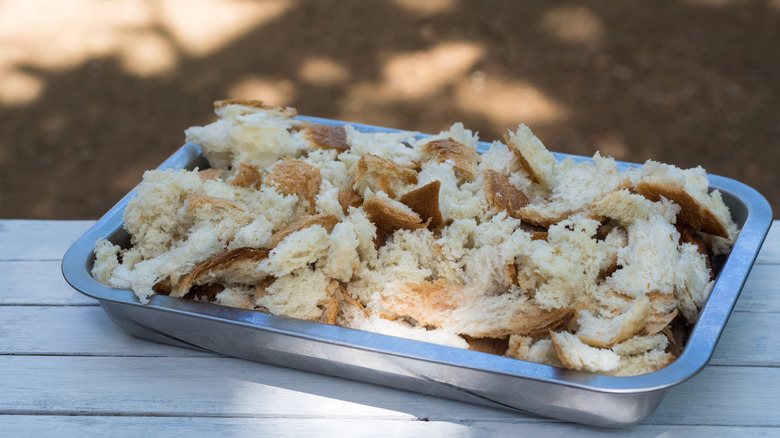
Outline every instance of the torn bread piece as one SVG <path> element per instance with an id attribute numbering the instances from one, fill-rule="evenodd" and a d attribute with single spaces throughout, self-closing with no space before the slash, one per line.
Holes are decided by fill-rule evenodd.
<path id="1" fill-rule="evenodd" d="M 452 165 L 459 177 L 459 182 L 473 181 L 477 174 L 477 165 L 479 156 L 474 148 L 466 145 L 451 138 L 434 140 L 423 145 L 421 148 L 423 158 L 427 160 L 434 160 L 438 162 L 442 162 L 451 161 Z"/>
<path id="2" fill-rule="evenodd" d="M 359 208 L 363 203 L 363 197 L 356 191 L 352 189 L 347 189 L 345 190 L 339 190 L 337 199 L 340 205 L 344 214 L 348 214 L 349 207 Z"/>
<path id="3" fill-rule="evenodd" d="M 508 348 L 505 356 L 527 361 L 559 367 L 564 367 L 563 363 L 561 362 L 548 334 L 544 336 L 534 337 L 519 335 L 511 335 L 509 338 Z"/>
<path id="4" fill-rule="evenodd" d="M 257 166 L 244 163 L 240 163 L 234 174 L 230 180 L 231 184 L 238 187 L 249 188 L 253 188 L 255 189 L 260 187 L 262 183 L 262 178 L 263 176 Z"/>
<path id="5" fill-rule="evenodd" d="M 666 351 L 669 344 L 667 336 L 660 334 L 645 336 L 635 336 L 611 348 L 612 351 L 620 356 L 619 366 L 605 374 L 616 376 L 632 376 L 646 374 L 656 371 L 669 365 L 676 359 L 675 355 Z"/>
<path id="6" fill-rule="evenodd" d="M 224 169 L 207 168 L 207 169 L 199 170 L 197 173 L 201 180 L 201 182 L 205 182 L 211 180 L 216 180 L 224 173 Z"/>
<path id="7" fill-rule="evenodd" d="M 329 246 L 327 255 L 318 261 L 317 268 L 322 270 L 328 276 L 342 282 L 349 282 L 354 274 L 360 266 L 360 255 L 359 251 L 360 241 L 358 237 L 358 231 L 352 221 L 348 220 L 335 224 L 329 236 Z"/>
<path id="8" fill-rule="evenodd" d="M 515 217 L 515 212 L 524 207 L 529 203 L 528 197 L 521 191 L 511 184 L 507 178 L 494 170 L 489 169 L 482 172 L 485 181 L 483 190 L 487 201 L 490 206 L 498 211 L 506 211 L 510 216 Z"/>
<path id="9" fill-rule="evenodd" d="M 327 311 L 333 292 L 333 281 L 325 276 L 321 271 L 310 269 L 307 265 L 279 277 L 270 285 L 264 289 L 264 293 L 257 298 L 256 304 L 265 308 L 273 314 L 308 320 L 317 320 Z"/>
<path id="10" fill-rule="evenodd" d="M 433 282 L 410 282 L 389 284 L 382 293 L 382 307 L 395 314 L 412 318 L 420 325 L 438 327 L 475 338 L 499 338 L 513 334 L 536 336 L 561 327 L 567 323 L 574 311 L 568 309 L 545 310 L 529 300 L 509 294 L 498 296 L 475 295 L 473 292 L 440 279 Z"/>
<path id="11" fill-rule="evenodd" d="M 646 295 L 650 301 L 650 311 L 641 334 L 646 335 L 653 335 L 661 332 L 669 326 L 679 313 L 677 307 L 677 301 L 673 294 L 669 294 L 654 292 Z"/>
<path id="12" fill-rule="evenodd" d="M 217 121 L 205 126 L 197 126 L 189 128 L 185 131 L 186 141 L 200 146 L 204 156 L 212 167 L 221 169 L 236 168 L 242 162 L 264 169 L 279 159 L 286 156 L 296 157 L 306 150 L 306 143 L 291 133 L 297 123 L 292 119 L 296 114 L 295 109 L 269 105 L 259 101 L 235 99 L 215 101 L 215 112 L 218 117 Z"/>
<path id="13" fill-rule="evenodd" d="M 364 203 L 363 207 L 369 219 L 376 227 L 376 242 L 378 247 L 383 245 L 388 237 L 400 229 L 412 230 L 425 227 L 421 217 L 406 205 L 388 198 L 383 192 L 379 192 L 378 194 Z"/>
<path id="14" fill-rule="evenodd" d="M 123 214 L 124 227 L 131 236 L 132 252 L 135 256 L 127 257 L 126 262 L 134 263 L 138 259 L 148 259 L 167 252 L 179 240 L 188 234 L 193 223 L 192 217 L 180 214 L 188 196 L 201 194 L 203 190 L 203 183 L 198 173 L 184 170 L 175 171 L 176 170 L 152 170 L 144 172 L 142 182 L 136 190 L 136 195 L 130 198 Z"/>
<path id="15" fill-rule="evenodd" d="M 427 222 L 429 229 L 439 229 L 444 223 L 439 204 L 439 192 L 441 184 L 437 179 L 430 183 L 406 193 L 399 198 L 399 202 L 407 206 L 420 216 L 423 221 Z"/>
<path id="16" fill-rule="evenodd" d="M 569 157 L 555 166 L 555 181 L 549 186 L 550 194 L 544 201 L 531 203 L 515 212 L 515 216 L 521 218 L 524 222 L 537 226 L 546 227 L 559 222 L 568 217 L 575 214 L 583 214 L 595 219 L 602 219 L 592 211 L 591 206 L 594 201 L 620 188 L 623 181 L 614 159 L 601 157 L 598 151 L 590 161 L 577 161 Z"/>
<path id="17" fill-rule="evenodd" d="M 339 308 L 343 293 L 343 288 L 339 285 L 338 281 L 331 281 L 328 285 L 326 292 L 328 297 L 326 302 L 320 306 L 323 310 L 321 316 L 315 321 L 322 323 L 333 325 L 336 324 L 338 318 Z"/>
<path id="18" fill-rule="evenodd" d="M 409 167 L 403 166 L 391 160 L 371 154 L 364 154 L 357 163 L 357 169 L 354 180 L 353 189 L 362 194 L 366 188 L 371 188 L 374 192 L 383 191 L 391 198 L 395 199 L 397 193 L 403 190 L 406 185 L 414 184 L 417 180 L 417 172 L 413 169 Z"/>
<path id="19" fill-rule="evenodd" d="M 636 191 L 651 200 L 657 201 L 662 197 L 670 200 L 681 207 L 677 217 L 677 223 L 718 237 L 731 239 L 736 231 L 736 227 L 731 220 L 729 211 L 723 202 L 719 192 L 715 191 L 708 193 L 709 184 L 705 171 L 700 167 L 684 170 L 675 166 L 648 160 L 642 168 L 641 180 L 636 186 Z"/>
<path id="20" fill-rule="evenodd" d="M 584 343 L 593 347 L 604 348 L 609 348 L 616 344 L 632 337 L 644 329 L 650 310 L 650 300 L 645 296 L 639 296 L 622 314 L 609 318 L 596 317 L 587 311 L 580 311 L 577 321 L 579 327 L 575 335 Z"/>
<path id="21" fill-rule="evenodd" d="M 323 149 L 333 149 L 342 152 L 348 150 L 350 147 L 347 141 L 346 131 L 344 126 L 338 126 L 314 123 L 306 124 L 304 131 L 305 138 L 312 142 L 315 147 Z"/>
<path id="22" fill-rule="evenodd" d="M 319 214 L 315 215 L 303 216 L 291 222 L 281 229 L 272 235 L 271 248 L 275 247 L 289 235 L 305 228 L 317 225 L 322 226 L 329 234 L 339 221 L 339 218 L 332 214 Z"/>
<path id="23" fill-rule="evenodd" d="M 254 292 L 254 288 L 240 287 L 227 287 L 215 293 L 213 300 L 214 303 L 225 306 L 250 310 L 255 310 Z"/>
<path id="24" fill-rule="evenodd" d="M 310 215 L 315 212 L 316 197 L 319 192 L 321 180 L 320 170 L 298 159 L 285 159 L 274 164 L 266 178 L 266 184 L 277 187 L 283 195 L 287 195 L 296 194 Z"/>
<path id="25" fill-rule="evenodd" d="M 680 210 L 679 206 L 671 202 L 659 199 L 658 202 L 654 202 L 643 196 L 635 193 L 631 193 L 628 189 L 620 189 L 609 193 L 595 200 L 592 204 L 591 210 L 595 213 L 604 217 L 616 220 L 625 226 L 627 226 L 639 220 L 649 220 L 652 216 L 659 215 L 663 217 L 667 222 L 673 223 Z"/>
<path id="26" fill-rule="evenodd" d="M 533 180 L 547 189 L 551 189 L 555 185 L 557 160 L 531 131 L 526 125 L 521 124 L 515 132 L 509 131 L 505 136 L 505 142 L 508 147 L 518 158 L 523 168 Z"/>
<path id="27" fill-rule="evenodd" d="M 584 343 L 575 335 L 564 331 L 555 333 L 551 331 L 550 334 L 552 344 L 562 364 L 568 369 L 598 373 L 607 373 L 616 370 L 620 365 L 620 357 L 611 350 L 592 347 Z"/>
<path id="28" fill-rule="evenodd" d="M 258 270 L 260 262 L 269 256 L 269 250 L 265 248 L 248 248 L 244 247 L 223 253 L 200 264 L 187 274 L 180 278 L 178 282 L 171 291 L 170 296 L 178 298 L 183 297 L 194 286 L 208 283 L 221 282 L 229 284 L 253 284 L 263 279 L 265 275 Z"/>
<path id="29" fill-rule="evenodd" d="M 328 231 L 322 225 L 312 225 L 289 234 L 270 251 L 268 258 L 261 263 L 260 269 L 270 275 L 281 277 L 315 262 L 327 254 L 329 243 Z"/>

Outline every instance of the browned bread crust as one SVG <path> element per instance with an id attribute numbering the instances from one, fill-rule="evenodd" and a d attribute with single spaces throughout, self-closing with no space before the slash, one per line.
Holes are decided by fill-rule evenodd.
<path id="1" fill-rule="evenodd" d="M 242 247 L 223 253 L 201 263 L 188 273 L 180 278 L 178 282 L 171 291 L 170 296 L 180 298 L 187 294 L 193 286 L 209 283 L 218 283 L 224 281 L 253 284 L 258 280 L 250 275 L 261 261 L 268 257 L 270 250 L 266 248 L 258 248 Z"/>
<path id="2" fill-rule="evenodd" d="M 441 163 L 449 160 L 453 162 L 453 167 L 459 174 L 459 178 L 461 182 L 468 181 L 473 181 L 477 174 L 477 163 L 479 155 L 473 148 L 456 141 L 451 138 L 435 140 L 425 144 L 420 148 L 424 156 L 429 156 L 434 160 Z"/>
<path id="3" fill-rule="evenodd" d="M 510 216 L 515 217 L 515 212 L 529 203 L 528 197 L 521 191 L 512 185 L 505 176 L 491 169 L 487 169 L 482 173 L 485 181 L 483 189 L 485 197 L 489 205 L 493 208 L 500 211 L 506 211 Z"/>
<path id="4" fill-rule="evenodd" d="M 385 309 L 398 315 L 412 318 L 421 325 L 437 327 L 448 327 L 452 322 L 451 315 L 454 310 L 464 305 L 470 300 L 491 299 L 487 297 L 468 298 L 461 288 L 442 279 L 432 282 L 423 281 L 417 282 L 407 282 L 397 287 L 391 296 L 383 296 L 382 304 Z M 526 301 L 513 306 L 511 315 L 500 324 L 487 323 L 482 327 L 474 327 L 468 332 L 462 334 L 480 338 L 501 338 L 514 334 L 536 337 L 546 333 L 550 330 L 557 330 L 567 325 L 574 313 L 573 309 L 567 308 L 547 310 L 530 301 Z M 490 313 L 482 315 L 474 315 L 475 319 L 496 317 Z M 480 306 L 472 301 L 470 307 L 479 310 Z"/>
<path id="5" fill-rule="evenodd" d="M 469 350 L 498 355 L 503 356 L 507 351 L 509 347 L 509 337 L 495 338 L 476 338 L 464 336 L 469 346 Z"/>
<path id="6" fill-rule="evenodd" d="M 536 211 L 528 208 L 523 207 L 514 211 L 513 217 L 521 219 L 523 223 L 539 228 L 546 229 L 560 222 L 568 217 L 569 212 L 561 212 L 560 214 L 553 216 L 547 216 L 540 214 Z"/>
<path id="7" fill-rule="evenodd" d="M 231 183 L 234 186 L 246 188 L 259 188 L 262 183 L 262 175 L 257 166 L 251 165 L 244 163 L 240 163 L 238 168 L 236 169 L 236 173 Z"/>
<path id="8" fill-rule="evenodd" d="M 435 180 L 426 185 L 411 191 L 400 197 L 399 201 L 409 207 L 421 217 L 422 221 L 427 222 L 429 229 L 439 229 L 444 223 L 439 204 L 439 192 L 441 185 L 440 181 Z"/>
<path id="9" fill-rule="evenodd" d="M 224 100 L 218 100 L 214 102 L 214 106 L 215 110 L 221 109 L 231 105 L 236 105 L 263 110 L 271 110 L 279 112 L 288 116 L 293 117 L 297 115 L 297 111 L 293 108 L 272 105 L 258 100 L 246 99 L 226 99 Z"/>
<path id="10" fill-rule="evenodd" d="M 266 178 L 266 184 L 276 186 L 283 194 L 287 195 L 296 194 L 300 200 L 308 203 L 308 210 L 309 214 L 314 213 L 315 207 L 315 198 L 319 191 L 321 180 L 322 178 L 319 169 L 307 163 L 297 159 L 289 158 L 278 162 L 273 165 L 269 174 Z"/>
<path id="11" fill-rule="evenodd" d="M 363 203 L 363 199 L 357 191 L 350 189 L 345 190 L 340 190 L 338 194 L 338 201 L 341 207 L 344 214 L 348 214 L 349 207 L 359 208 Z"/>
<path id="12" fill-rule="evenodd" d="M 684 190 L 680 188 L 670 187 L 660 183 L 642 181 L 636 185 L 636 192 L 648 199 L 655 202 L 659 201 L 662 196 L 680 206 L 680 211 L 677 216 L 677 224 L 689 227 L 702 232 L 720 237 L 727 238 L 729 236 L 726 225 L 708 208 L 696 200 Z"/>
<path id="13" fill-rule="evenodd" d="M 316 320 L 319 322 L 332 325 L 336 324 L 338 317 L 340 303 L 344 294 L 344 291 L 339 282 L 334 280 L 330 282 L 327 288 L 328 301 L 323 306 L 323 314 Z"/>
<path id="14" fill-rule="evenodd" d="M 210 169 L 205 169 L 198 171 L 198 175 L 201 181 L 204 182 L 211 180 L 215 180 L 219 178 L 224 171 L 223 169 L 209 168 Z"/>
<path id="15" fill-rule="evenodd" d="M 369 219 L 377 227 L 377 234 L 375 244 L 378 247 L 383 246 L 387 237 L 400 229 L 414 230 L 425 227 L 425 224 L 419 216 L 400 209 L 377 197 L 364 202 L 363 207 Z"/>
<path id="16" fill-rule="evenodd" d="M 304 135 L 317 147 L 323 149 L 334 149 L 341 152 L 351 149 L 347 141 L 346 130 L 344 126 L 336 126 L 312 123 L 307 125 L 304 131 Z"/>
<path id="17" fill-rule="evenodd" d="M 293 221 L 272 235 L 272 247 L 276 247 L 284 238 L 293 233 L 312 226 L 319 225 L 326 229 L 330 233 L 339 221 L 339 218 L 332 214 L 319 214 L 315 215 L 304 216 Z"/>
<path id="18" fill-rule="evenodd" d="M 186 198 L 188 211 L 193 211 L 200 208 L 215 208 L 223 210 L 232 210 L 245 211 L 245 208 L 240 203 L 226 199 L 202 195 L 188 195 Z"/>
<path id="19" fill-rule="evenodd" d="M 385 309 L 396 314 L 413 318 L 419 325 L 440 327 L 446 323 L 450 312 L 458 307 L 458 287 L 442 279 L 431 282 L 407 282 L 400 286 L 392 296 L 386 296 L 382 298 L 382 304 Z"/>
<path id="20" fill-rule="evenodd" d="M 399 181 L 408 184 L 416 182 L 417 178 L 417 172 L 413 169 L 401 165 L 391 160 L 367 153 L 362 155 L 357 165 L 357 171 L 355 177 L 355 182 L 358 183 L 365 180 L 379 191 L 384 191 L 389 197 L 394 199 L 396 194 L 393 188 L 393 182 Z"/>

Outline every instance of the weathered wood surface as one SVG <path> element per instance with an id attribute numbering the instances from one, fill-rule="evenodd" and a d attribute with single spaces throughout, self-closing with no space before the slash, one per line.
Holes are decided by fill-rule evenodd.
<path id="1" fill-rule="evenodd" d="M 667 392 L 667 396 L 655 412 L 638 426 L 617 430 L 598 429 L 494 409 L 357 382 L 261 364 L 135 339 L 117 328 L 94 301 L 73 290 L 62 278 L 59 261 L 69 246 L 94 221 L 0 221 L 0 436 L 149 436 L 150 432 L 164 436 L 357 436 L 545 436 L 552 435 L 653 437 L 658 436 L 780 436 L 780 250 L 780 222 L 775 222 L 710 363 L 700 374 Z"/>

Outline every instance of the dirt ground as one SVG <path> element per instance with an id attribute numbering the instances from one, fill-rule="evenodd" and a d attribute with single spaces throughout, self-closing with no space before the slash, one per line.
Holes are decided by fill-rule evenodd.
<path id="1" fill-rule="evenodd" d="M 585 155 L 599 151 L 620 160 L 638 162 L 652 159 L 687 167 L 702 165 L 707 171 L 747 183 L 768 198 L 778 218 L 780 195 L 777 172 L 780 161 L 780 0 L 596 1 L 586 2 L 355 0 L 184 1 L 76 0 L 69 2 L 0 2 L 0 218 L 97 219 L 140 181 L 143 171 L 155 167 L 182 144 L 184 128 L 213 121 L 212 101 L 230 97 L 254 98 L 295 107 L 303 114 L 435 133 L 458 120 L 490 142 L 525 122 L 550 150 Z"/>

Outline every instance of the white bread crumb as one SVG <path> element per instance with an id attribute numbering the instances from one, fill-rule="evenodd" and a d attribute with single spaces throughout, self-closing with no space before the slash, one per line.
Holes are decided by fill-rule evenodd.
<path id="1" fill-rule="evenodd" d="M 609 372 L 617 369 L 620 365 L 620 357 L 611 350 L 591 347 L 581 341 L 574 335 L 568 332 L 551 333 L 551 339 L 560 360 L 566 367 L 571 369 L 599 373 Z"/>
<path id="2" fill-rule="evenodd" d="M 327 254 L 329 246 L 328 232 L 321 225 L 315 225 L 292 233 L 286 237 L 270 253 L 269 257 L 261 263 L 260 269 L 270 275 L 281 277 L 315 262 Z"/>
<path id="3" fill-rule="evenodd" d="M 581 341 L 591 346 L 601 348 L 609 348 L 618 343 L 631 338 L 643 329 L 650 310 L 650 300 L 644 295 L 637 298 L 625 312 L 612 318 L 595 317 L 589 311 L 580 311 L 577 321 L 579 326 L 576 335 Z"/>
<path id="4" fill-rule="evenodd" d="M 318 318 L 322 313 L 320 306 L 324 305 L 328 298 L 328 288 L 330 281 L 321 271 L 309 269 L 305 266 L 295 271 L 277 278 L 272 285 L 266 288 L 266 294 L 255 301 L 257 305 L 265 307 L 273 314 L 311 320 Z"/>

